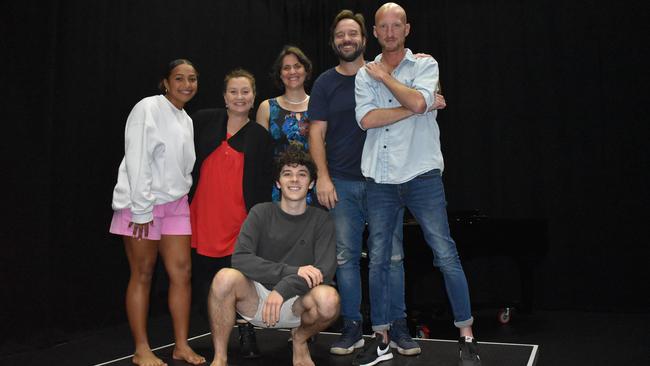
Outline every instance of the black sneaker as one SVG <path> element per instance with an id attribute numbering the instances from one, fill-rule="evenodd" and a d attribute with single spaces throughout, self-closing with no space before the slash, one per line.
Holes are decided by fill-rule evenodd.
<path id="1" fill-rule="evenodd" d="M 481 361 L 478 352 L 478 345 L 476 339 L 472 339 L 471 342 L 466 341 L 466 337 L 460 337 L 459 342 L 459 366 L 481 366 Z"/>
<path id="2" fill-rule="evenodd" d="M 253 325 L 249 323 L 243 324 L 238 324 L 239 334 L 240 352 L 243 358 L 252 359 L 261 357 L 261 354 L 257 345 L 255 331 Z"/>
<path id="3" fill-rule="evenodd" d="M 353 362 L 353 365 L 358 366 L 373 366 L 380 362 L 392 359 L 393 355 L 389 344 L 385 342 L 382 335 L 376 333 L 370 342 L 367 342 L 362 351 L 358 354 Z"/>

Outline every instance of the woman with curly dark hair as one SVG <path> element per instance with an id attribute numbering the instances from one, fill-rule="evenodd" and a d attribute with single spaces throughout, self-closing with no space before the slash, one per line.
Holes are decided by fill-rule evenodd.
<path id="1" fill-rule="evenodd" d="M 279 54 L 272 67 L 271 77 L 278 88 L 285 93 L 277 97 L 268 99 L 262 102 L 257 112 L 257 122 L 268 129 L 275 142 L 275 156 L 282 152 L 290 145 L 297 145 L 307 152 L 308 148 L 308 139 L 309 117 L 307 112 L 309 100 L 309 96 L 305 90 L 305 83 L 311 78 L 312 68 L 312 63 L 300 48 L 293 46 L 285 46 Z M 273 184 L 272 189 L 273 201 L 279 201 L 280 192 Z M 310 192 L 307 198 L 308 205 L 313 202 Z"/>

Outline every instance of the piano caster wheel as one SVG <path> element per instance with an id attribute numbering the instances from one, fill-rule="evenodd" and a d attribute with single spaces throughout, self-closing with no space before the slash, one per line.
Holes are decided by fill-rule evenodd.
<path id="1" fill-rule="evenodd" d="M 499 323 L 504 324 L 508 324 L 510 321 L 512 316 L 512 312 L 513 308 L 507 307 L 506 308 L 502 308 L 498 310 L 497 315 L 497 319 Z"/>
<path id="2" fill-rule="evenodd" d="M 427 325 L 422 325 L 424 324 L 416 326 L 416 338 L 426 339 L 430 338 L 430 331 Z"/>

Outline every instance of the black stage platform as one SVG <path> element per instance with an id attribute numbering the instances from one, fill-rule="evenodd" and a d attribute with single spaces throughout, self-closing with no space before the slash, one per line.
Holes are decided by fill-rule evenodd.
<path id="1" fill-rule="evenodd" d="M 257 329 L 257 335 L 259 348 L 263 354 L 262 358 L 255 360 L 246 360 L 238 355 L 237 329 L 231 333 L 229 348 L 229 364 L 234 366 L 291 365 L 291 352 L 288 344 L 289 332 L 285 330 L 279 330 Z M 417 366 L 431 365 L 442 366 L 458 366 L 458 350 L 456 341 L 449 340 L 417 339 L 422 349 L 422 355 L 406 357 L 400 355 L 394 350 L 394 359 L 378 364 L 384 366 L 396 366 L 400 365 Z M 538 345 L 506 343 L 479 342 L 480 352 L 483 366 L 531 366 L 536 365 L 539 349 Z M 338 333 L 321 333 L 310 346 L 312 358 L 317 366 L 350 366 L 355 355 L 343 356 L 329 355 L 329 345 L 338 338 Z M 209 333 L 191 338 L 190 345 L 199 353 L 211 358 L 212 354 L 212 347 Z M 155 353 L 171 366 L 184 366 L 188 363 L 173 360 L 170 355 L 174 344 L 169 344 L 155 349 Z M 132 366 L 131 355 L 118 358 L 94 365 L 95 366 Z"/>

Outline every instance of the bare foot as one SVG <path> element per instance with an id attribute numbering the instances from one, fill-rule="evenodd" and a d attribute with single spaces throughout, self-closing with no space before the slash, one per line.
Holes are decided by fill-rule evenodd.
<path id="1" fill-rule="evenodd" d="M 167 366 L 167 364 L 163 362 L 160 358 L 156 357 L 150 349 L 144 350 L 136 351 L 132 359 L 133 363 L 140 366 Z"/>
<path id="2" fill-rule="evenodd" d="M 206 362 L 206 360 L 203 356 L 199 355 L 193 351 L 188 345 L 182 346 L 177 345 L 174 349 L 172 355 L 173 359 L 178 360 L 183 360 L 189 364 L 198 365 Z"/>
<path id="3" fill-rule="evenodd" d="M 218 357 L 216 354 L 215 357 L 210 366 L 227 366 L 227 359 L 225 358 Z"/>
<path id="4" fill-rule="evenodd" d="M 293 340 L 292 344 L 293 354 L 293 366 L 315 366 L 315 364 L 311 358 L 307 342 L 304 341 L 300 342 L 296 342 L 295 332 L 296 331 L 292 330 L 292 336 Z"/>

